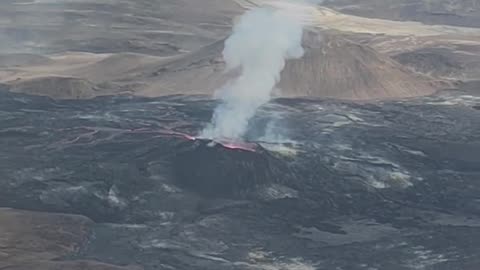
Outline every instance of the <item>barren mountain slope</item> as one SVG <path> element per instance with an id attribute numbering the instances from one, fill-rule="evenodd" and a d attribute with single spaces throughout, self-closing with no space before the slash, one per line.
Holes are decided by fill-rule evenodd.
<path id="1" fill-rule="evenodd" d="M 337 10 L 350 14 L 361 16 L 394 20 L 409 20 L 422 22 L 428 24 L 440 24 L 461 26 L 480 27 L 480 1 L 476 0 L 353 0 L 325 0 L 324 4 Z"/>
<path id="2" fill-rule="evenodd" d="M 97 86 L 86 80 L 82 79 L 67 77 L 42 77 L 26 80 L 21 80 L 17 82 L 11 82 L 10 90 L 13 92 L 17 92 L 37 95 L 52 96 L 58 99 L 68 99 L 72 98 L 81 99 L 92 98 L 99 95 L 102 95 Z"/>
<path id="3" fill-rule="evenodd" d="M 467 81 L 480 79 L 480 37 L 476 36 L 454 35 L 442 35 L 426 37 L 412 36 L 392 36 L 364 34 L 362 35 L 349 35 L 349 37 L 357 42 L 370 46 L 379 52 L 386 54 L 395 59 L 402 64 L 418 72 L 430 75 L 437 78 Z"/>
<path id="4" fill-rule="evenodd" d="M 212 94 L 236 74 L 225 74 L 221 54 L 224 38 L 230 33 L 232 20 L 246 9 L 266 2 L 262 0 L 240 1 L 225 1 L 213 0 L 191 1 L 184 0 L 138 1 L 117 0 L 91 1 L 17 1 L 5 3 L 0 22 L 0 35 L 3 39 L 3 53 L 0 57 L 0 82 L 10 84 L 12 89 L 29 89 L 13 85 L 25 84 L 32 79 L 36 82 L 66 77 L 88 81 L 96 91 L 83 91 L 72 98 L 119 93 L 134 93 L 140 95 L 155 96 L 169 94 Z M 331 29 L 322 42 L 307 36 L 304 43 L 308 53 L 299 61 L 290 61 L 284 71 L 277 95 L 286 96 L 309 96 L 354 99 L 376 99 L 406 97 L 429 94 L 444 87 L 431 80 L 453 80 L 476 79 L 480 77 L 480 62 L 476 53 L 480 38 L 480 29 L 367 18 L 345 14 L 319 6 L 313 9 L 309 19 L 315 28 Z M 77 91 L 67 90 L 63 95 L 56 90 L 42 88 L 26 92 L 49 95 L 64 98 Z M 32 52 L 37 54 L 10 54 L 15 51 Z M 415 73 L 423 73 L 424 77 Z"/>
<path id="5" fill-rule="evenodd" d="M 175 57 L 160 57 L 138 54 L 81 54 L 64 57 L 58 56 L 48 58 L 45 65 L 33 65 L 25 67 L 11 67 L 0 72 L 0 81 L 10 84 L 14 90 L 65 98 L 72 94 L 72 98 L 87 98 L 91 96 L 125 92 L 148 96 L 159 96 L 173 94 L 203 94 L 210 95 L 238 75 L 238 71 L 226 72 L 222 56 L 224 40 L 221 40 L 196 51 Z M 292 97 L 302 96 L 359 100 L 411 97 L 430 94 L 445 86 L 428 77 L 422 76 L 404 67 L 397 62 L 365 45 L 354 42 L 337 33 L 328 32 L 309 31 L 304 37 L 305 54 L 300 60 L 288 60 L 275 96 Z M 58 79 L 63 77 L 76 78 L 92 82 L 91 87 L 73 90 L 68 87 L 62 95 L 60 90 L 49 89 L 53 77 Z M 70 86 L 79 84 L 54 83 L 55 86 Z M 35 90 L 31 82 L 38 83 L 42 81 Z M 71 60 L 75 56 L 77 60 Z"/>
<path id="6" fill-rule="evenodd" d="M 284 70 L 278 86 L 281 90 L 275 95 L 287 97 L 298 96 L 322 97 L 358 100 L 407 97 L 432 94 L 438 86 L 429 78 L 420 76 L 404 68 L 393 60 L 376 52 L 370 48 L 352 42 L 333 34 L 320 34 L 309 32 L 304 38 L 305 55 L 301 59 L 288 61 Z M 156 96 L 167 93 L 177 93 L 183 88 L 183 93 L 200 94 L 211 94 L 229 80 L 235 78 L 235 72 L 225 73 L 221 55 L 224 43 L 220 41 L 194 53 L 185 56 L 160 67 L 154 72 L 150 72 L 150 77 L 145 78 L 149 85 L 145 90 L 139 92 L 140 95 Z"/>

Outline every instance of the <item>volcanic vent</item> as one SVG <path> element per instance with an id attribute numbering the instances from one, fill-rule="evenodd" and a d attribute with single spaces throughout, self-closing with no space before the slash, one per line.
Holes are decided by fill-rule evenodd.
<path id="1" fill-rule="evenodd" d="M 204 139 L 197 139 L 189 141 L 183 143 L 174 160 L 174 167 L 175 179 L 178 185 L 184 188 L 198 193 L 205 196 L 229 198 L 236 197 L 243 197 L 247 196 L 259 188 L 275 182 L 279 182 L 286 175 L 283 162 L 272 155 L 260 146 L 254 144 L 218 142 Z"/>

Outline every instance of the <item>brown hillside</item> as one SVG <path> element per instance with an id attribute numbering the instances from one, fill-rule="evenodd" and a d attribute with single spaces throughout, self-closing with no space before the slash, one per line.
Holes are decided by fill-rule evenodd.
<path id="1" fill-rule="evenodd" d="M 358 100 L 411 97 L 431 94 L 436 90 L 435 85 L 428 77 L 424 77 L 407 69 L 387 56 L 378 53 L 368 47 L 352 42 L 337 35 L 327 34 L 320 35 L 310 31 L 304 38 L 305 55 L 301 59 L 288 61 L 282 74 L 282 78 L 277 88 L 282 89 L 275 95 L 288 97 L 301 96 Z M 152 96 L 177 93 L 192 94 L 212 94 L 227 81 L 234 78 L 234 74 L 228 74 L 224 72 L 224 64 L 221 58 L 221 53 L 223 49 L 223 40 L 193 53 L 183 56 L 157 68 L 153 71 L 145 73 L 148 86 L 137 94 Z"/>
<path id="2" fill-rule="evenodd" d="M 49 96 L 59 99 L 81 99 L 94 97 L 98 95 L 96 86 L 92 83 L 86 80 L 76 78 L 64 77 L 55 77 L 43 77 L 26 80 L 15 81 L 10 83 L 11 87 L 10 90 L 14 92 L 19 92 L 29 94 Z"/>

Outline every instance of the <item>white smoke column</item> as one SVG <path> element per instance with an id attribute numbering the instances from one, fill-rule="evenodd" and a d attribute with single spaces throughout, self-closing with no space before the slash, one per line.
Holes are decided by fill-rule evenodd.
<path id="1" fill-rule="evenodd" d="M 233 34 L 226 40 L 223 55 L 228 70 L 239 69 L 241 74 L 234 81 L 223 87 L 218 94 L 223 101 L 215 110 L 212 121 L 203 131 L 201 136 L 213 139 L 222 139 L 241 140 L 247 129 L 249 121 L 255 114 L 258 108 L 270 100 L 272 91 L 280 78 L 280 74 L 284 67 L 286 59 L 294 59 L 302 57 L 304 52 L 302 46 L 303 26 L 303 11 L 309 9 L 301 8 L 291 8 L 296 6 L 288 4 L 293 0 L 287 1 L 276 1 L 272 5 L 255 8 L 245 13 L 236 24 L 233 29 Z"/>

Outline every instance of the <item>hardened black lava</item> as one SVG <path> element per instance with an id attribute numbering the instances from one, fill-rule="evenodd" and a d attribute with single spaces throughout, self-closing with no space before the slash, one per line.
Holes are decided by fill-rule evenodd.
<path id="1" fill-rule="evenodd" d="M 91 229 L 91 236 L 78 253 L 69 255 L 80 261 L 93 260 L 119 265 L 137 265 L 146 270 L 190 269 L 194 270 L 301 269 L 380 269 L 397 270 L 420 269 L 450 270 L 455 269 L 480 269 L 480 202 L 480 131 L 479 101 L 465 94 L 447 93 L 411 100 L 359 104 L 334 101 L 295 99 L 273 101 L 275 106 L 261 109 L 258 117 L 283 117 L 277 124 L 287 128 L 296 145 L 278 145 L 263 143 L 252 151 L 249 145 L 210 145 L 211 141 L 194 139 L 184 133 L 197 134 L 210 119 L 216 102 L 181 96 L 146 98 L 122 96 L 96 98 L 91 100 L 60 100 L 0 91 L 0 207 L 84 215 L 97 223 Z M 265 127 L 258 121 L 253 121 L 251 129 Z"/>
<path id="2" fill-rule="evenodd" d="M 245 196 L 259 187 L 279 180 L 278 172 L 281 171 L 281 162 L 258 145 L 255 151 L 234 147 L 230 147 L 210 140 L 198 139 L 194 141 L 188 141 L 183 144 L 181 149 L 176 156 L 174 162 L 174 170 L 176 183 L 182 187 L 199 193 L 206 196 L 223 197 L 240 197 Z"/>

